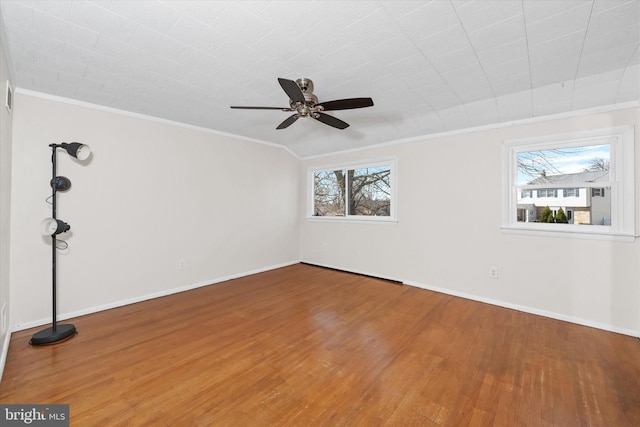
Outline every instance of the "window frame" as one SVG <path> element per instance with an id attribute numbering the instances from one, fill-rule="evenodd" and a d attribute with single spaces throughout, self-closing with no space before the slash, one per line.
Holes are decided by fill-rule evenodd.
<path id="1" fill-rule="evenodd" d="M 563 237 L 575 237 L 593 239 L 632 241 L 638 237 L 635 233 L 635 216 L 634 125 L 628 125 L 577 132 L 549 135 L 538 137 L 508 140 L 503 141 L 502 148 L 503 161 L 502 176 L 502 231 L 508 233 Z M 522 190 L 522 185 L 517 184 L 517 157 L 519 152 L 538 151 L 551 149 L 576 147 L 600 144 L 610 144 L 610 165 L 608 182 L 595 182 L 584 187 L 591 188 L 611 187 L 611 225 L 552 224 L 517 221 L 517 192 Z M 556 183 L 547 187 L 557 187 Z"/>
<path id="2" fill-rule="evenodd" d="M 576 198 L 580 197 L 580 188 L 578 187 L 565 187 L 567 188 L 562 188 L 563 192 L 562 197 L 565 198 Z"/>
<path id="3" fill-rule="evenodd" d="M 308 169 L 307 187 L 308 191 L 306 219 L 316 221 L 343 222 L 368 222 L 397 223 L 397 158 L 386 158 L 362 162 L 342 163 L 325 166 L 315 166 Z M 384 216 L 350 215 L 348 211 L 349 202 L 348 197 L 349 191 L 346 191 L 347 198 L 345 201 L 345 216 L 318 216 L 314 215 L 315 208 L 314 203 L 315 196 L 314 177 L 317 172 L 324 172 L 338 170 L 343 170 L 346 172 L 350 170 L 372 168 L 386 166 L 390 167 L 390 216 Z M 346 181 L 344 185 L 349 185 Z M 344 175 L 348 176 L 348 172 Z"/>
<path id="4" fill-rule="evenodd" d="M 540 188 L 531 191 L 536 191 L 537 193 L 536 194 L 537 198 L 557 198 L 558 196 L 558 189 L 560 188 Z"/>

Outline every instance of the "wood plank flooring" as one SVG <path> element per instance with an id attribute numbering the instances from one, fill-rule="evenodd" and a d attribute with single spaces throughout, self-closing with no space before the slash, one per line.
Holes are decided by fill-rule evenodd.
<path id="1" fill-rule="evenodd" d="M 616 334 L 371 278 L 300 264 L 74 319 L 79 334 L 68 341 L 53 346 L 29 347 L 28 340 L 37 329 L 13 333 L 0 392 L 1 403 L 70 403 L 71 426 L 521 426 L 640 426 L 640 339 Z"/>

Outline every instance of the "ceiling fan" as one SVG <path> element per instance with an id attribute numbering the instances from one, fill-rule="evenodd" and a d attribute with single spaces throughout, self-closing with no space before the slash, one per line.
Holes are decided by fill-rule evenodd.
<path id="1" fill-rule="evenodd" d="M 287 112 L 296 112 L 281 123 L 275 129 L 283 129 L 288 127 L 301 117 L 311 117 L 323 123 L 338 129 L 343 129 L 348 128 L 349 124 L 330 115 L 324 113 L 324 111 L 344 110 L 374 106 L 372 98 L 352 98 L 336 100 L 318 103 L 318 98 L 313 93 L 313 83 L 310 79 L 302 78 L 295 81 L 282 78 L 278 78 L 279 83 L 284 91 L 290 99 L 288 108 L 274 107 L 244 106 L 231 106 L 231 108 L 238 109 L 248 109 L 279 110 Z"/>

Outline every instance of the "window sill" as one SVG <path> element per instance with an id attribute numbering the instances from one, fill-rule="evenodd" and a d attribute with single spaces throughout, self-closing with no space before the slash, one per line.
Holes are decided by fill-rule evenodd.
<path id="1" fill-rule="evenodd" d="M 353 223 L 364 224 L 372 224 L 393 225 L 397 225 L 398 223 L 397 219 L 392 218 L 374 217 L 339 217 L 317 216 L 307 216 L 306 219 L 312 222 L 344 223 L 348 223 L 353 224 Z"/>
<path id="2" fill-rule="evenodd" d="M 529 227 L 501 227 L 501 232 L 508 234 L 514 234 L 535 236 L 542 237 L 569 238 L 612 241 L 625 242 L 634 242 L 638 236 L 633 234 L 625 234 L 623 233 L 617 234 L 606 232 L 591 232 L 563 230 L 536 229 Z"/>

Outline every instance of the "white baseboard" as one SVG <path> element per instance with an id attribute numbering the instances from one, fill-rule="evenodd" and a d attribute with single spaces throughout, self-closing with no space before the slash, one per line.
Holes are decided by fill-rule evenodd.
<path id="1" fill-rule="evenodd" d="M 202 287 L 219 283 L 238 278 L 268 271 L 296 264 L 301 261 L 296 260 L 231 275 L 189 285 L 165 290 L 158 292 L 102 305 L 66 313 L 58 314 L 57 320 L 61 321 L 98 312 L 128 305 L 170 295 Z M 51 318 L 49 317 L 15 325 L 10 328 L 10 331 L 14 332 L 44 325 L 51 323 Z"/>
<path id="2" fill-rule="evenodd" d="M 432 286 L 410 281 L 403 281 L 404 284 L 445 294 L 498 306 L 527 313 L 581 325 L 612 332 L 618 333 L 635 337 L 640 337 L 640 331 L 631 329 L 623 328 L 608 324 L 602 323 L 549 311 L 510 303 L 503 301 L 478 296 L 443 288 Z"/>
<path id="3" fill-rule="evenodd" d="M 112 303 L 67 313 L 60 314 L 57 320 L 64 320 L 148 300 L 194 289 L 242 277 L 296 264 L 302 262 L 322 267 L 345 271 L 395 281 L 408 285 L 471 300 L 490 304 L 506 308 L 586 326 L 640 338 L 640 330 L 629 329 L 553 312 L 520 305 L 452 290 L 411 281 L 405 281 L 395 278 L 374 275 L 368 272 L 349 270 L 331 265 L 300 260 L 296 260 L 280 264 L 265 267 L 249 271 L 159 292 L 125 300 L 117 301 Z M 11 333 L 22 330 L 49 324 L 51 319 L 45 318 L 12 326 L 7 332 L 2 350 L 3 352 L 0 359 L 0 368 L 4 367 L 5 360 Z M 0 379 L 2 372 L 0 369 Z"/>
<path id="4" fill-rule="evenodd" d="M 357 271 L 337 266 L 302 260 L 301 262 L 322 267 L 365 275 L 398 282 L 408 285 L 471 300 L 485 303 L 519 311 L 590 327 L 640 338 L 640 330 L 621 328 L 610 324 L 602 323 L 563 314 L 507 302 L 465 293 L 449 289 L 433 286 L 411 281 L 406 281 L 395 278 L 376 275 L 369 272 Z"/>

